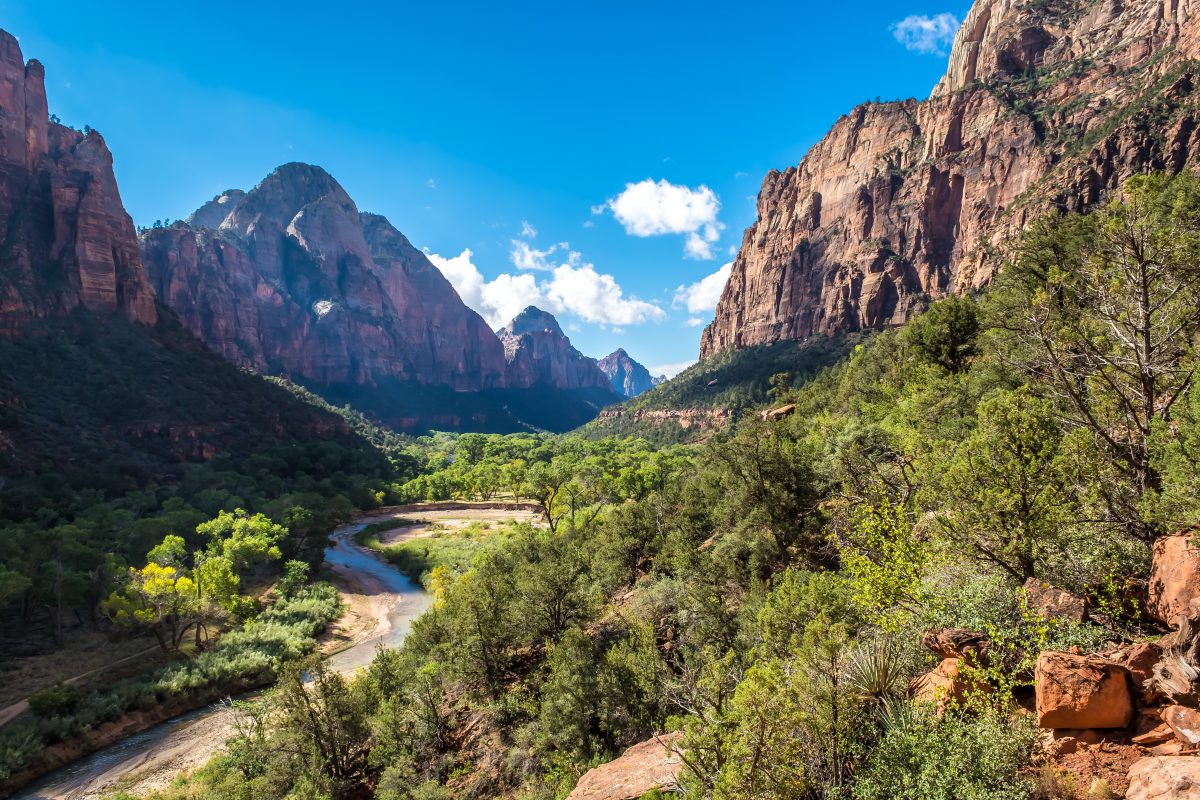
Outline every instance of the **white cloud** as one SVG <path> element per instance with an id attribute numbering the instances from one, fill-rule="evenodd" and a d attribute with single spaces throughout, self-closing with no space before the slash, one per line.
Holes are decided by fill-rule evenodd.
<path id="1" fill-rule="evenodd" d="M 686 234 L 685 253 L 689 258 L 708 259 L 713 258 L 712 245 L 719 240 L 721 231 L 726 227 L 717 219 L 721 205 L 717 194 L 703 184 L 694 190 L 688 186 L 672 184 L 665 180 L 647 179 L 637 183 L 628 183 L 622 192 L 603 206 L 593 207 L 593 215 L 608 208 L 629 234 L 640 237 L 674 234 Z"/>
<path id="2" fill-rule="evenodd" d="M 434 178 L 431 177 L 427 180 L 426 184 L 429 189 L 436 189 L 437 185 Z"/>
<path id="3" fill-rule="evenodd" d="M 704 318 L 698 317 L 693 317 L 688 319 L 687 319 L 685 324 L 690 327 L 699 327 L 704 325 L 706 321 Z"/>
<path id="4" fill-rule="evenodd" d="M 627 325 L 662 320 L 666 316 L 664 311 L 654 304 L 626 296 L 611 274 L 599 274 L 591 263 L 576 267 L 568 263 L 555 268 L 552 279 L 545 288 L 548 299 L 587 322 L 611 325 Z"/>
<path id="5" fill-rule="evenodd" d="M 526 220 L 522 220 L 521 227 L 521 236 L 529 239 L 536 238 L 538 231 Z"/>
<path id="6" fill-rule="evenodd" d="M 615 326 L 663 320 L 667 314 L 657 305 L 627 296 L 612 275 L 599 273 L 592 264 L 584 263 L 580 253 L 570 250 L 567 243 L 557 244 L 545 251 L 534 250 L 522 242 L 514 241 L 513 260 L 518 267 L 551 273 L 541 281 L 527 271 L 516 275 L 505 273 L 488 282 L 472 260 L 473 253 L 467 249 L 457 256 L 448 258 L 426 251 L 427 256 L 452 284 L 465 304 L 477 311 L 494 328 L 503 327 L 527 305 L 535 305 L 553 314 L 570 314 L 585 322 Z M 554 253 L 561 253 L 557 264 L 549 260 Z M 524 251 L 516 245 L 525 245 Z"/>
<path id="7" fill-rule="evenodd" d="M 570 245 L 566 242 L 557 243 L 543 250 L 536 249 L 526 242 L 519 240 L 512 240 L 512 249 L 510 253 L 510 259 L 514 265 L 523 270 L 546 271 L 551 271 L 558 265 L 550 258 L 557 253 L 566 253 L 568 263 L 577 264 L 581 258 L 580 254 L 570 251 Z"/>
<path id="8" fill-rule="evenodd" d="M 689 313 L 697 314 L 715 309 L 731 272 L 732 262 L 724 265 L 714 273 L 693 284 L 678 287 L 675 293 L 674 300 L 674 305 L 685 307 Z"/>
<path id="9" fill-rule="evenodd" d="M 653 375 L 664 375 L 670 379 L 692 365 L 696 363 L 696 359 L 685 361 L 648 367 L 648 371 Z"/>
<path id="10" fill-rule="evenodd" d="M 506 324 L 528 305 L 550 306 L 549 301 L 541 292 L 533 275 L 525 274 L 516 275 L 502 274 L 492 281 L 486 281 L 482 274 L 472 261 L 472 251 L 466 248 L 460 255 L 448 258 L 426 251 L 426 255 L 451 283 L 465 304 L 480 314 L 492 328 L 499 328 Z M 555 309 L 545 308 L 553 313 Z"/>
<path id="11" fill-rule="evenodd" d="M 891 30 L 896 40 L 908 50 L 923 54 L 945 56 L 947 49 L 952 43 L 960 24 L 959 20 L 951 13 L 945 12 L 933 16 L 921 15 L 911 15 L 891 26 Z"/>

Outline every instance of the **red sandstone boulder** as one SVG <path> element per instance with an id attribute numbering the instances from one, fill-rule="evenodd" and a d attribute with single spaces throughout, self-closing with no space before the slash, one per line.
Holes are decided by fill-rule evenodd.
<path id="1" fill-rule="evenodd" d="M 572 792 L 568 796 L 568 800 L 634 800 L 653 790 L 673 786 L 682 766 L 681 758 L 669 748 L 679 739 L 679 733 L 663 736 L 658 736 L 629 748 L 617 759 L 593 769 L 583 775 Z"/>
<path id="2" fill-rule="evenodd" d="M 1188 756 L 1145 757 L 1133 764 L 1128 773 L 1129 787 L 1125 795 L 1127 800 L 1200 800 L 1200 758 Z"/>
<path id="3" fill-rule="evenodd" d="M 1159 539 L 1154 544 L 1146 610 L 1151 617 L 1162 623 L 1173 626 L 1178 616 L 1193 616 L 1200 612 L 1200 551 L 1193 542 L 1193 532 L 1185 532 Z"/>
<path id="4" fill-rule="evenodd" d="M 1151 676 L 1155 665 L 1161 660 L 1163 653 L 1162 647 L 1152 642 L 1139 642 L 1121 648 L 1109 657 L 1110 660 L 1123 666 L 1129 671 L 1134 684 L 1139 690 Z"/>
<path id="5" fill-rule="evenodd" d="M 1169 726 L 1177 739 L 1186 744 L 1194 746 L 1200 745 L 1200 711 L 1179 705 L 1165 707 L 1161 711 L 1161 717 L 1164 723 Z"/>
<path id="6" fill-rule="evenodd" d="M 1085 621 L 1087 610 L 1087 602 L 1084 598 L 1031 577 L 1023 584 L 1028 606 L 1043 617 L 1064 619 L 1076 622 Z"/>
<path id="7" fill-rule="evenodd" d="M 922 637 L 922 645 L 943 659 L 969 658 L 980 664 L 984 663 L 989 644 L 986 634 L 962 628 L 929 629 Z"/>
<path id="8" fill-rule="evenodd" d="M 1129 685 L 1129 672 L 1123 667 L 1098 657 L 1056 652 L 1043 652 L 1036 662 L 1035 673 L 1036 707 L 1039 726 L 1045 728 L 1102 729 L 1127 727 L 1136 712 Z"/>
<path id="9" fill-rule="evenodd" d="M 934 705 L 938 714 L 943 714 L 950 705 L 962 705 L 972 691 L 988 691 L 987 686 L 964 672 L 964 659 L 954 658 L 944 658 L 934 669 L 910 682 L 909 691 L 910 695 L 916 702 Z"/>

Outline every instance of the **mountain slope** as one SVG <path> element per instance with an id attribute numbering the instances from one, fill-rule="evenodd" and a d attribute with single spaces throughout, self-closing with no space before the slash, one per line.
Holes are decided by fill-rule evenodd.
<path id="1" fill-rule="evenodd" d="M 608 376 L 613 390 L 627 398 L 633 398 L 648 391 L 666 380 L 664 376 L 652 377 L 646 367 L 630 357 L 624 349 L 620 348 L 597 362 L 601 370 Z"/>
<path id="2" fill-rule="evenodd" d="M 389 378 L 474 392 L 503 384 L 503 351 L 480 316 L 464 306 L 440 272 L 381 216 L 361 214 L 340 185 L 319 167 L 289 163 L 276 170 L 251 191 L 240 195 L 230 192 L 201 208 L 185 223 L 143 231 L 142 242 L 147 268 L 161 297 L 200 338 L 236 364 L 310 383 L 372 385 Z"/>
<path id="3" fill-rule="evenodd" d="M 594 417 L 600 406 L 616 401 L 594 363 L 574 350 L 558 330 L 559 340 L 532 332 L 510 348 L 467 306 L 428 258 L 382 216 L 360 212 L 342 187 L 320 167 L 295 163 L 282 166 L 247 193 L 232 189 L 205 204 L 183 222 L 142 231 L 141 246 L 147 269 L 160 296 L 203 341 L 234 363 L 270 375 L 285 376 L 338 404 L 351 403 L 401 431 L 432 429 L 501 432 L 535 429 L 568 430 Z"/>
<path id="4" fill-rule="evenodd" d="M 864 104 L 839 120 L 798 166 L 767 174 L 758 198 L 758 220 L 746 232 L 712 324 L 702 334 L 701 357 L 725 350 L 826 333 L 899 325 L 932 298 L 981 287 L 991 279 L 1000 261 L 990 249 L 1048 208 L 1087 209 L 1103 199 L 1130 174 L 1148 170 L 1178 170 L 1195 161 L 1200 144 L 1200 104 L 1194 60 L 1200 53 L 1200 19 L 1192 2 L 1081 0 L 978 0 L 957 35 L 946 75 L 928 100 Z"/>

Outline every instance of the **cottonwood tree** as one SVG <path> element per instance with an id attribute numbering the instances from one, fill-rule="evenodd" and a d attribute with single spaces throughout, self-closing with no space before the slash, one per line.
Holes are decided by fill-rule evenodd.
<path id="1" fill-rule="evenodd" d="M 1098 498 L 1106 521 L 1143 540 L 1152 540 L 1162 531 L 1146 517 L 1144 503 L 1163 488 L 1154 436 L 1157 427 L 1170 424 L 1177 404 L 1194 381 L 1196 336 L 1200 331 L 1200 181 L 1192 176 L 1141 176 L 1130 180 L 1121 196 L 1089 215 L 1056 217 L 1038 222 L 1020 242 L 992 309 L 992 322 L 1001 338 L 997 353 L 1047 389 L 1058 402 L 1064 424 L 1088 433 L 1097 456 L 1113 475 Z"/>

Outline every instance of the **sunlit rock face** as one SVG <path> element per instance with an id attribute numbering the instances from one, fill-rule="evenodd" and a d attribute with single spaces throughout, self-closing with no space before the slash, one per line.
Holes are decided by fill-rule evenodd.
<path id="1" fill-rule="evenodd" d="M 96 132 L 83 133 L 50 121 L 43 66 L 36 61 L 25 62 L 16 38 L 0 30 L 0 221 L 3 239 L 0 248 L 0 333 L 18 333 L 30 320 L 67 313 L 77 308 L 120 315 L 138 323 L 152 324 L 158 319 L 155 297 L 140 258 L 134 226 L 122 204 L 113 171 L 112 157 L 102 137 Z"/>
<path id="2" fill-rule="evenodd" d="M 362 213 L 340 185 L 320 167 L 293 163 L 280 167 L 249 192 L 231 190 L 206 203 L 185 222 L 145 231 L 141 239 L 145 261 L 160 296 L 204 342 L 236 363 L 309 383 L 371 386 L 386 378 L 472 391 L 504 386 L 506 366 L 501 343 L 480 316 L 465 306 L 439 270 L 382 216 Z"/>
<path id="3" fill-rule="evenodd" d="M 758 197 L 756 222 L 746 232 L 712 324 L 702 334 L 701 355 L 787 339 L 900 324 L 931 299 L 987 285 L 1003 260 L 994 248 L 1048 209 L 1083 210 L 1101 201 L 1132 174 L 1152 170 L 1177 171 L 1196 160 L 1200 100 L 1195 73 L 1185 62 L 1200 53 L 1200 3 L 1196 0 L 978 0 L 956 37 L 946 74 L 928 100 L 864 104 L 840 119 L 798 166 L 767 174 Z"/>
<path id="4" fill-rule="evenodd" d="M 652 377 L 648 369 L 635 360 L 623 349 L 619 349 L 597 362 L 602 372 L 606 374 L 614 391 L 627 398 L 633 398 L 649 390 L 666 379 L 662 377 Z"/>
<path id="5" fill-rule="evenodd" d="M 509 385 L 515 388 L 528 388 L 538 386 L 551 386 L 563 389 L 609 389 L 610 382 L 595 360 L 585 356 L 573 347 L 552 315 L 531 305 L 525 309 L 506 326 L 496 332 L 503 343 L 508 369 Z"/>

